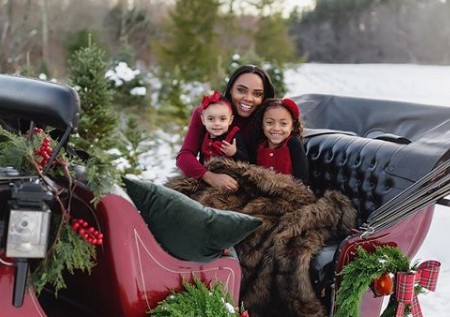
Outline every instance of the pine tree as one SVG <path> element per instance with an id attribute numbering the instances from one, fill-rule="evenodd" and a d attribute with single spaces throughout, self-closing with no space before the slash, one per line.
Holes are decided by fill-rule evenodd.
<path id="1" fill-rule="evenodd" d="M 78 93 L 80 97 L 81 109 L 81 117 L 79 125 L 79 134 L 80 138 L 75 139 L 77 146 L 85 150 L 89 150 L 95 146 L 105 150 L 110 148 L 115 145 L 114 133 L 119 122 L 112 109 L 112 92 L 109 87 L 109 83 L 105 76 L 106 68 L 106 64 L 103 59 L 105 54 L 103 50 L 99 48 L 94 44 L 89 44 L 89 46 L 78 50 L 74 53 L 69 62 L 71 84 L 78 89 Z"/>
<path id="2" fill-rule="evenodd" d="M 287 21 L 282 17 L 281 12 L 266 16 L 261 16 L 258 29 L 255 34 L 255 48 L 258 53 L 263 59 L 280 65 L 287 62 L 292 62 L 295 57 L 295 47 L 293 42 L 290 38 L 288 32 L 289 31 Z"/>
<path id="3" fill-rule="evenodd" d="M 104 55 L 104 51 L 100 49 L 94 44 L 90 43 L 88 47 L 80 49 L 75 52 L 69 61 L 71 83 L 78 91 L 81 107 L 81 116 L 78 129 L 79 137 L 71 139 L 76 148 L 84 150 L 89 153 L 89 158 L 86 162 L 86 174 L 84 175 L 89 186 L 94 193 L 94 202 L 96 202 L 116 184 L 120 184 L 120 175 L 116 167 L 112 163 L 115 157 L 106 151 L 118 146 L 118 139 L 116 133 L 118 126 L 118 119 L 115 115 L 112 109 L 112 93 L 109 87 L 109 82 L 105 77 L 106 65 L 103 59 Z"/>
<path id="4" fill-rule="evenodd" d="M 164 71 L 171 72 L 178 66 L 185 80 L 190 81 L 206 81 L 211 79 L 220 67 L 219 63 L 221 51 L 219 47 L 218 36 L 215 32 L 215 27 L 217 19 L 219 19 L 218 9 L 220 4 L 218 0 L 177 0 L 174 10 L 170 15 L 170 21 L 167 27 L 167 37 L 157 51 L 158 61 Z"/>
<path id="5" fill-rule="evenodd" d="M 137 175 L 142 172 L 142 168 L 139 161 L 139 156 L 149 150 L 148 145 L 146 148 L 142 145 L 145 140 L 147 136 L 143 131 L 139 128 L 137 118 L 133 116 L 128 116 L 125 128 L 123 132 L 123 135 L 126 140 L 120 147 L 120 151 L 125 155 L 121 156 L 129 163 L 129 166 L 124 168 L 124 174 L 133 174 Z"/>

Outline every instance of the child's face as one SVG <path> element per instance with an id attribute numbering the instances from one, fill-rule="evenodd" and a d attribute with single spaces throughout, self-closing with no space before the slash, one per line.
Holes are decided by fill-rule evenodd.
<path id="1" fill-rule="evenodd" d="M 233 120 L 233 116 L 230 108 L 223 104 L 218 103 L 216 104 L 210 104 L 207 108 L 203 110 L 201 117 L 202 122 L 206 129 L 211 135 L 212 137 L 216 137 L 221 135 L 227 132 Z"/>
<path id="2" fill-rule="evenodd" d="M 293 120 L 291 115 L 288 110 L 281 106 L 276 106 L 274 107 L 269 107 L 265 112 L 263 116 L 262 125 L 264 134 L 268 140 L 268 144 L 269 148 L 277 148 L 284 141 L 289 137 L 293 129 Z"/>

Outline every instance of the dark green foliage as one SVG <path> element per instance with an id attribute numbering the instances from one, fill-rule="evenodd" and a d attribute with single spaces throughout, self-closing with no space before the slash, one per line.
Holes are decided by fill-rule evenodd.
<path id="1" fill-rule="evenodd" d="M 102 48 L 100 49 L 107 50 L 101 43 L 100 36 L 97 31 L 88 29 L 82 29 L 68 36 L 65 43 L 65 47 L 67 51 L 69 56 L 72 56 L 76 52 L 81 49 L 89 46 L 89 43 L 95 43 L 97 47 Z"/>
<path id="2" fill-rule="evenodd" d="M 218 9 L 219 7 L 219 1 L 215 0 L 177 0 L 174 10 L 170 15 L 170 23 L 166 30 L 166 38 L 162 41 L 157 53 L 159 65 L 162 67 L 163 71 L 172 72 L 177 68 L 179 68 L 184 79 L 188 81 L 209 81 L 214 75 L 220 67 L 220 59 L 221 51 L 219 46 L 218 37 L 215 31 L 216 20 L 219 19 Z"/>
<path id="3" fill-rule="evenodd" d="M 126 140 L 120 147 L 120 151 L 125 154 L 121 157 L 128 161 L 130 166 L 124 169 L 124 174 L 133 174 L 138 175 L 142 172 L 142 168 L 139 162 L 139 156 L 149 150 L 142 146 L 143 142 L 147 139 L 148 135 L 143 131 L 139 128 L 137 118 L 130 116 L 127 121 L 123 134 Z"/>
<path id="4" fill-rule="evenodd" d="M 30 159 L 32 156 L 32 149 L 24 137 L 20 137 L 4 129 L 0 125 L 0 166 L 12 166 L 18 170 L 23 171 L 29 172 L 34 170 L 30 163 Z"/>
<path id="5" fill-rule="evenodd" d="M 64 279 L 64 273 L 67 271 L 73 275 L 77 269 L 90 273 L 95 264 L 95 247 L 83 239 L 72 229 L 70 225 L 66 224 L 61 227 L 60 235 L 54 246 L 46 257 L 42 260 L 37 268 L 33 272 L 31 276 L 32 283 L 38 295 L 48 283 L 52 285 L 57 296 L 59 289 L 67 288 Z"/>
<path id="6" fill-rule="evenodd" d="M 399 249 L 387 246 L 377 247 L 373 253 L 369 253 L 360 247 L 358 250 L 358 257 L 345 266 L 341 273 L 343 278 L 337 293 L 336 300 L 337 310 L 334 317 L 359 317 L 359 309 L 363 294 L 368 290 L 373 280 L 379 277 L 382 273 L 387 272 L 394 273 L 398 271 L 408 271 L 410 267 L 409 259 L 403 255 Z"/>
<path id="7" fill-rule="evenodd" d="M 295 58 L 295 47 L 293 42 L 288 33 L 288 26 L 286 20 L 281 15 L 281 13 L 277 13 L 270 15 L 260 17 L 259 26 L 255 33 L 255 48 L 259 55 L 265 60 L 280 65 L 287 62 L 292 62 Z"/>
<path id="8" fill-rule="evenodd" d="M 171 74 L 166 73 L 165 76 L 160 78 L 162 84 L 158 101 L 157 114 L 159 120 L 158 124 L 163 127 L 165 131 L 180 134 L 185 126 L 187 125 L 193 109 L 196 104 L 188 102 L 183 98 L 183 94 L 189 93 L 182 90 L 186 83 L 178 69 L 174 69 L 176 70 Z"/>
<path id="9" fill-rule="evenodd" d="M 80 99 L 81 109 L 81 117 L 78 130 L 79 137 L 71 139 L 77 148 L 80 148 L 88 152 L 90 156 L 86 163 L 86 177 L 87 181 L 95 195 L 95 200 L 97 200 L 110 189 L 120 178 L 119 172 L 112 162 L 116 157 L 107 153 L 106 151 L 118 146 L 117 130 L 118 126 L 118 120 L 112 109 L 112 92 L 109 87 L 109 82 L 105 77 L 106 66 L 104 60 L 104 51 L 99 48 L 93 43 L 87 47 L 80 49 L 71 57 L 70 64 L 70 69 L 71 73 L 70 77 L 72 85 L 77 88 Z"/>
<path id="10" fill-rule="evenodd" d="M 96 146 L 89 151 L 90 158 L 85 163 L 86 172 L 85 176 L 87 183 L 94 194 L 94 203 L 98 202 L 102 196 L 111 191 L 114 186 L 120 183 L 120 174 L 116 167 L 112 164 L 112 160 L 117 158 L 101 149 Z"/>
<path id="11" fill-rule="evenodd" d="M 109 87 L 109 81 L 105 79 L 106 65 L 104 61 L 104 51 L 99 48 L 94 44 L 89 45 L 89 46 L 76 51 L 70 60 L 70 77 L 71 83 L 78 91 L 80 97 L 81 109 L 81 118 L 78 131 L 80 138 L 75 139 L 76 145 L 83 149 L 88 150 L 94 146 L 97 146 L 103 149 L 109 149 L 116 144 L 114 133 L 118 122 L 116 117 L 112 110 L 111 102 L 112 98 L 112 92 Z"/>
<path id="12" fill-rule="evenodd" d="M 233 307 L 232 300 L 229 294 L 224 292 L 223 285 L 218 282 L 213 283 L 210 287 L 205 286 L 199 279 L 195 278 L 194 279 L 193 283 L 183 282 L 184 292 L 175 292 L 162 302 L 154 309 L 148 312 L 147 316 L 162 317 L 238 317 L 240 313 L 236 312 L 232 313 L 226 308 L 225 303 L 227 303 Z"/>

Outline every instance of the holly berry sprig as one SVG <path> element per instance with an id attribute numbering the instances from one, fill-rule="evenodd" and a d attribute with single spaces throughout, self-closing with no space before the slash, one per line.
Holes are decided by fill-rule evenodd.
<path id="1" fill-rule="evenodd" d="M 41 157 L 41 160 L 37 162 L 38 166 L 41 170 L 47 165 L 51 156 L 53 152 L 53 150 L 50 145 L 50 140 L 47 136 L 42 139 L 42 143 L 39 149 L 36 149 L 34 152 L 35 155 Z"/>
<path id="2" fill-rule="evenodd" d="M 40 128 L 34 126 L 33 130 L 33 134 L 35 135 L 39 135 L 43 136 L 42 138 L 42 142 L 39 148 L 35 149 L 33 153 L 35 154 L 37 167 L 41 172 L 43 170 L 48 163 L 53 153 L 53 149 L 51 146 L 51 138 L 50 138 L 44 134 L 44 130 Z M 57 159 L 54 163 L 60 163 Z M 27 136 L 29 133 L 29 131 L 27 131 Z"/>
<path id="3" fill-rule="evenodd" d="M 83 238 L 89 243 L 93 245 L 99 245 L 103 244 L 103 235 L 102 233 L 91 226 L 89 226 L 88 222 L 83 219 L 72 219 L 72 223 L 71 228 L 75 231 Z"/>

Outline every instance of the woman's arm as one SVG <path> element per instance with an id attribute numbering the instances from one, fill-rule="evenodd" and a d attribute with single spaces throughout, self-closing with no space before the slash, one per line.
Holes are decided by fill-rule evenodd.
<path id="1" fill-rule="evenodd" d="M 191 117 L 187 132 L 184 139 L 180 150 L 177 155 L 176 160 L 176 165 L 186 176 L 197 179 L 201 179 L 207 170 L 199 161 L 197 158 L 200 150 L 200 142 L 204 137 L 205 133 L 205 129 L 201 121 L 200 114 L 201 109 L 198 107 L 194 109 Z"/>
<path id="2" fill-rule="evenodd" d="M 293 171 L 293 176 L 296 178 L 301 180 L 305 185 L 309 185 L 309 162 L 305 152 L 303 142 L 297 137 L 292 137 L 288 142 Z"/>

